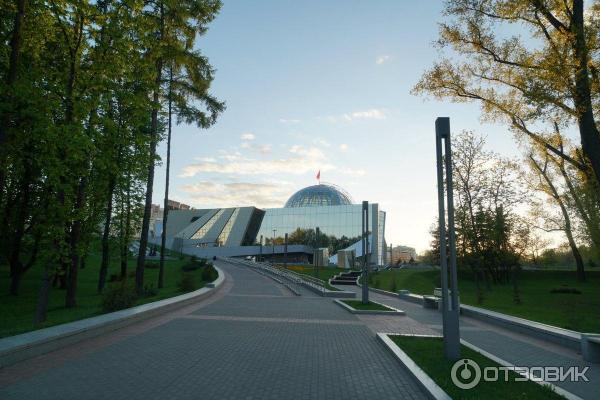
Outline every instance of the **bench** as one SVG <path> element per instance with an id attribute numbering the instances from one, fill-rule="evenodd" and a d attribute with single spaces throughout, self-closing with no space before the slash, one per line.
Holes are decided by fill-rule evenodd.
<path id="1" fill-rule="evenodd" d="M 423 307 L 425 308 L 436 309 L 441 309 L 442 307 L 441 303 L 442 303 L 441 299 L 442 295 L 442 289 L 440 288 L 435 288 L 433 292 L 433 295 L 423 296 Z M 460 297 L 459 299 L 459 305 L 460 303 Z M 451 296 L 451 291 L 449 293 Z"/>
<path id="2" fill-rule="evenodd" d="M 600 334 L 587 334 L 583 333 L 581 336 L 581 352 L 584 360 L 589 362 L 596 363 L 600 363 Z"/>
<path id="3" fill-rule="evenodd" d="M 436 296 L 423 296 L 423 307 L 425 308 L 434 309 L 438 309 L 441 298 Z"/>

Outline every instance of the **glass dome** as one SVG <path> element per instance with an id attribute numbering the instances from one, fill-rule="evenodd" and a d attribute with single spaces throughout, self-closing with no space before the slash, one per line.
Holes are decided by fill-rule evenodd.
<path id="1" fill-rule="evenodd" d="M 285 204 L 285 208 L 298 207 L 328 206 L 345 205 L 349 205 L 353 203 L 351 197 L 342 189 L 329 184 L 318 184 L 301 189 L 292 195 Z"/>

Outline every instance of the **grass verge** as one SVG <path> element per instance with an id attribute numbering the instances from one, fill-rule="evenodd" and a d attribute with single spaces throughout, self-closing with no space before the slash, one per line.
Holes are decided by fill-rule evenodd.
<path id="1" fill-rule="evenodd" d="M 467 304 L 567 329 L 584 332 L 600 332 L 600 319 L 588 310 L 600 309 L 600 271 L 587 271 L 587 282 L 577 282 L 574 271 L 521 271 L 518 277 L 521 304 L 515 304 L 512 284 L 496 284 L 486 288 L 483 283 L 483 302 L 478 304 L 476 283 L 469 271 L 460 271 L 458 280 L 461 303 Z M 372 274 L 370 286 L 391 291 L 395 286 L 396 290 L 407 289 L 412 293 L 429 295 L 433 293 L 434 288 L 440 286 L 440 273 L 436 270 L 401 269 L 382 271 Z M 576 289 L 577 293 L 565 289 Z"/>
<path id="2" fill-rule="evenodd" d="M 548 386 L 543 386 L 531 381 L 513 381 L 518 375 L 513 372 L 509 372 L 509 382 L 502 380 L 489 382 L 482 379 L 478 385 L 471 389 L 459 389 L 451 380 L 451 370 L 454 362 L 447 360 L 444 355 L 442 338 L 415 337 L 395 335 L 390 337 L 394 343 L 398 346 L 453 399 L 521 399 L 542 400 L 565 399 L 556 393 Z M 481 354 L 465 346 L 461 346 L 461 357 L 471 359 L 479 365 L 482 371 L 486 367 L 495 367 L 499 365 Z M 504 373 L 500 373 L 500 377 L 504 377 Z"/>
<path id="3" fill-rule="evenodd" d="M 43 269 L 41 265 L 35 265 L 24 275 L 18 296 L 12 296 L 8 294 L 9 282 L 9 269 L 7 265 L 0 265 L 0 333 L 0 338 L 103 314 L 102 303 L 103 296 L 97 293 L 97 287 L 101 257 L 100 252 L 91 252 L 87 259 L 86 267 L 78 271 L 77 308 L 65 308 L 65 291 L 57 288 L 51 288 L 46 322 L 38 326 L 34 326 L 33 321 Z M 175 296 L 184 293 L 179 285 L 184 275 L 191 275 L 194 283 L 188 290 L 195 290 L 204 286 L 206 282 L 202 281 L 202 269 L 185 272 L 181 268 L 190 262 L 189 257 L 175 257 L 165 261 L 164 287 L 157 290 L 158 268 L 146 268 L 144 281 L 148 289 L 148 295 L 137 299 L 135 305 L 148 303 Z M 107 277 L 120 274 L 120 260 L 116 257 L 111 257 Z M 136 259 L 132 256 L 128 261 L 128 274 L 133 275 L 136 265 Z M 120 282 L 109 283 L 107 278 L 106 289 L 113 285 L 119 285 Z M 135 278 L 130 275 L 127 279 L 132 284 Z M 159 261 L 148 261 L 150 265 Z M 119 254 L 116 250 L 112 254 Z"/>

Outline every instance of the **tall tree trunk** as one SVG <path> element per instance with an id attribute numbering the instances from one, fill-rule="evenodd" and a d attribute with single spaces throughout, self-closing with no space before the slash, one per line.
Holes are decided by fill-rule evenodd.
<path id="1" fill-rule="evenodd" d="M 172 93 L 173 71 L 172 63 L 169 72 L 169 82 L 168 105 L 168 126 L 167 149 L 166 172 L 164 206 L 161 239 L 161 250 L 159 267 L 158 288 L 163 288 L 164 284 L 164 265 L 165 259 L 166 237 L 166 229 L 168 220 L 169 206 L 168 202 L 169 196 L 170 166 L 171 134 L 172 136 Z"/>
<path id="2" fill-rule="evenodd" d="M 18 295 L 21 279 L 25 269 L 21 259 L 21 253 L 23 237 L 25 233 L 25 227 L 28 211 L 30 197 L 31 165 L 26 161 L 25 169 L 22 181 L 19 188 L 19 192 L 21 193 L 17 216 L 10 240 L 10 251 L 8 259 L 10 270 L 10 275 L 11 279 L 10 290 L 10 295 Z"/>
<path id="3" fill-rule="evenodd" d="M 596 178 L 600 183 L 600 133 L 597 128 L 594 118 L 588 65 L 589 61 L 588 47 L 586 42 L 584 24 L 584 11 L 583 0 L 573 0 L 573 6 L 571 22 L 571 29 L 574 35 L 573 48 L 577 64 L 575 75 L 575 89 L 574 102 L 578 115 L 578 123 L 581 141 L 582 149 L 584 153 L 590 162 Z"/>
<path id="4" fill-rule="evenodd" d="M 69 244 L 70 248 L 70 261 L 67 282 L 67 289 L 65 302 L 65 306 L 68 308 L 76 307 L 76 301 L 77 279 L 79 267 L 79 244 L 82 220 L 80 216 L 77 216 L 71 227 Z M 85 196 L 87 185 L 87 177 L 82 177 L 78 186 L 75 208 L 75 212 L 78 213 L 83 208 L 85 201 Z"/>
<path id="5" fill-rule="evenodd" d="M 109 238 L 112 215 L 113 194 L 116 184 L 116 176 L 112 174 L 109 180 L 108 195 L 106 209 L 105 222 L 102 240 L 102 257 L 97 290 L 101 294 L 105 285 L 109 262 Z"/>
<path id="6" fill-rule="evenodd" d="M 126 197 L 126 212 L 124 229 L 122 230 L 121 257 L 121 278 L 125 279 L 127 274 L 128 258 L 128 249 L 130 236 L 131 214 L 131 194 L 130 196 L 131 188 L 130 177 L 128 173 Z"/>
<path id="7" fill-rule="evenodd" d="M 162 59 L 159 59 L 156 64 L 156 70 L 157 74 L 153 99 L 154 104 L 151 117 L 150 148 L 146 191 L 145 198 L 145 204 L 137 263 L 136 272 L 136 290 L 140 295 L 143 291 L 145 260 L 148 243 L 149 226 L 151 213 L 155 163 L 156 151 L 158 136 L 158 112 L 160 107 L 159 102 L 160 100 L 159 95 L 162 71 Z"/>
<path id="8" fill-rule="evenodd" d="M 34 325 L 37 325 L 41 323 L 46 321 L 47 317 L 47 312 L 48 304 L 50 289 L 51 289 L 50 278 L 47 265 L 44 269 L 44 273 L 42 277 L 38 298 L 34 320 Z"/>

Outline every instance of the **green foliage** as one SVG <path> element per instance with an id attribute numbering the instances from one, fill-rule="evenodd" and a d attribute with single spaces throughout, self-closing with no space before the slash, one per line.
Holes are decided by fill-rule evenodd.
<path id="1" fill-rule="evenodd" d="M 155 261 L 145 262 L 145 268 L 148 269 L 158 269 L 159 267 L 159 263 Z"/>
<path id="2" fill-rule="evenodd" d="M 106 226 L 105 243 L 110 242 L 100 263 L 105 273 L 110 258 L 118 254 L 125 263 L 129 245 L 135 233 L 142 231 L 143 201 L 151 186 L 149 172 L 158 159 L 153 149 L 162 138 L 166 126 L 162 110 L 169 99 L 178 120 L 205 128 L 213 124 L 225 107 L 209 91 L 215 73 L 206 57 L 201 54 L 197 41 L 222 7 L 219 0 L 194 0 L 179 2 L 148 2 L 134 0 L 126 2 L 67 1 L 48 3 L 26 2 L 23 19 L 12 2 L 0 15 L 0 32 L 7 50 L 0 52 L 0 238 L 0 262 L 6 260 L 11 270 L 11 292 L 18 295 L 23 277 L 39 263 L 47 266 L 49 275 L 68 277 L 66 306 L 75 307 L 80 259 L 85 257 L 100 226 Z M 169 82 L 165 81 L 163 70 L 167 66 L 174 72 Z M 152 269 L 157 265 L 141 261 L 140 266 Z"/>
<path id="3" fill-rule="evenodd" d="M 390 289 L 391 292 L 396 293 L 398 290 L 397 283 L 396 279 L 395 274 L 393 274 Z"/>
<path id="4" fill-rule="evenodd" d="M 202 280 L 205 282 L 211 282 L 218 278 L 218 273 L 214 267 L 211 263 L 207 263 L 203 268 L 201 275 Z"/>
<path id="5" fill-rule="evenodd" d="M 111 285 L 104 291 L 102 299 L 102 307 L 105 312 L 110 312 L 132 307 L 135 303 L 137 299 L 137 295 L 134 287 L 132 285 L 125 283 Z"/>
<path id="6" fill-rule="evenodd" d="M 195 290 L 197 287 L 195 278 L 193 274 L 189 273 L 183 273 L 180 281 L 178 284 L 179 290 L 182 292 L 189 292 Z"/>
<path id="7" fill-rule="evenodd" d="M 579 289 L 567 287 L 562 287 L 558 288 L 554 288 L 550 290 L 550 293 L 554 293 L 571 294 L 577 294 L 579 295 L 583 293 L 579 290 Z"/>

